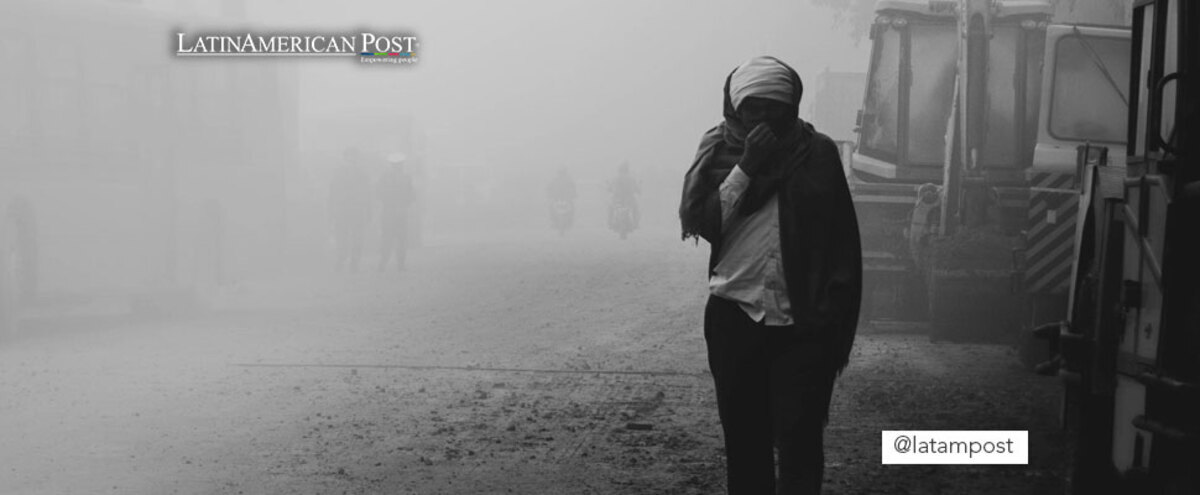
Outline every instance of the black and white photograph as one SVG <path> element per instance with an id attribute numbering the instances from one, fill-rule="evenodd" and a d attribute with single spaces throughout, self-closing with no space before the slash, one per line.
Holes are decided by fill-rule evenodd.
<path id="1" fill-rule="evenodd" d="M 1187 0 L 5 0 L 0 3 L 0 495 L 308 495 L 1200 495 L 1200 40 L 1200 4 Z"/>

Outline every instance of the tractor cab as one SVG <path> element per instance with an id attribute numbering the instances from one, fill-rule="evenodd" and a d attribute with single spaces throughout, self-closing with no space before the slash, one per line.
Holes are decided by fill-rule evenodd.
<path id="1" fill-rule="evenodd" d="M 1045 30 L 1053 10 L 1048 2 L 984 2 L 986 13 L 972 10 L 975 2 L 943 1 L 885 0 L 878 3 L 876 20 L 871 30 L 872 52 L 865 95 L 858 119 L 859 140 L 852 164 L 860 180 L 875 181 L 941 183 L 948 158 L 961 153 L 948 147 L 958 133 L 974 151 L 973 161 L 988 182 L 1012 182 L 1021 180 L 1020 171 L 1029 165 L 1031 144 L 1035 134 Z M 956 123 L 955 114 L 968 116 Z M 956 104 L 970 107 L 956 111 Z"/>

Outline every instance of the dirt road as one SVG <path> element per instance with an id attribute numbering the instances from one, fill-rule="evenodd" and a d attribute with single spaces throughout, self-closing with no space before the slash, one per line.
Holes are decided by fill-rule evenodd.
<path id="1" fill-rule="evenodd" d="M 256 494 L 260 493 L 517 494 L 724 494 L 721 440 L 701 330 L 706 249 L 669 235 L 636 234 L 625 242 L 606 232 L 577 230 L 562 239 L 549 232 L 499 235 L 484 243 L 461 238 L 430 238 L 430 245 L 414 253 L 407 273 L 310 274 L 302 271 L 281 280 L 248 284 L 226 295 L 223 311 L 173 320 L 50 316 L 26 320 L 20 333 L 0 345 L 0 493 Z M 1061 472 L 1055 424 L 1057 383 L 1022 372 L 1004 347 L 930 343 L 924 336 L 868 326 L 863 327 L 851 363 L 836 390 L 827 436 L 829 493 L 929 494 L 1056 493 Z M 1030 429 L 1030 466 L 880 466 L 880 429 Z"/>

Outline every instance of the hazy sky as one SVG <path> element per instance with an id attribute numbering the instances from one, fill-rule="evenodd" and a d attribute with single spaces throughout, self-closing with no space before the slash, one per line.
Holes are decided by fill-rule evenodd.
<path id="1" fill-rule="evenodd" d="M 664 166 L 682 170 L 690 161 L 701 133 L 719 120 L 723 78 L 740 61 L 759 54 L 773 54 L 792 64 L 809 85 L 821 70 L 865 70 L 868 44 L 854 45 L 845 26 L 835 26 L 832 13 L 801 0 L 687 1 L 478 0 L 401 2 L 378 0 L 308 1 L 304 0 L 247 0 L 249 20 L 266 28 L 353 30 L 358 28 L 411 30 L 419 36 L 421 61 L 414 67 L 373 66 L 298 59 L 302 116 L 308 120 L 330 113 L 412 112 L 428 135 L 430 164 L 469 162 L 508 169 L 522 164 L 541 168 L 567 164 L 582 175 L 599 167 L 607 172 L 626 158 L 636 166 Z"/>

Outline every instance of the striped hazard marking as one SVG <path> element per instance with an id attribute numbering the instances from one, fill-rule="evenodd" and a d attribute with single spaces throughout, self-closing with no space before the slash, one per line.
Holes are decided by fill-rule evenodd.
<path id="1" fill-rule="evenodd" d="M 1030 204 L 1027 224 L 1024 280 L 1027 291 L 1037 293 L 1062 294 L 1068 291 L 1075 232 L 1075 222 L 1078 215 L 1079 193 L 1074 187 L 1074 176 L 1070 174 L 1039 173 L 1033 175 L 1030 190 Z"/>

